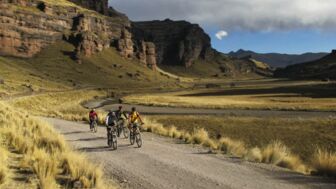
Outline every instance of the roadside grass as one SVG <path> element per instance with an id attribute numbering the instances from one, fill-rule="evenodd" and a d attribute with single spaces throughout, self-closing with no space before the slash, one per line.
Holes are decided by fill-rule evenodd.
<path id="1" fill-rule="evenodd" d="M 336 148 L 331 148 L 331 150 L 320 150 L 313 156 L 306 156 L 303 161 L 301 156 L 295 154 L 292 150 L 279 140 L 275 139 L 270 140 L 260 145 L 255 145 L 247 144 L 239 138 L 234 139 L 223 134 L 223 136 L 212 137 L 204 127 L 194 127 L 192 130 L 184 128 L 180 126 L 164 124 L 160 123 L 160 119 L 150 117 L 146 117 L 143 129 L 148 132 L 152 132 L 161 135 L 183 140 L 187 143 L 194 144 L 199 144 L 209 148 L 209 150 L 215 153 L 224 153 L 239 157 L 252 162 L 272 164 L 281 167 L 287 168 L 302 174 L 317 174 L 322 175 L 335 176 L 335 164 L 336 166 L 335 152 L 331 152 Z M 184 123 L 192 123 L 189 121 L 184 121 Z M 162 119 L 162 116 L 158 116 Z"/>
<path id="2" fill-rule="evenodd" d="M 313 157 L 312 164 L 313 162 L 313 167 L 315 171 L 315 174 L 327 176 L 332 176 L 336 177 L 336 152 L 330 152 L 323 150 L 319 148 L 320 149 L 317 149 Z"/>
<path id="3" fill-rule="evenodd" d="M 107 97 L 107 92 L 103 90 L 87 90 L 79 90 L 66 92 L 50 93 L 33 96 L 24 97 L 13 100 L 9 102 L 15 107 L 27 110 L 34 115 L 50 117 L 56 117 L 68 120 L 77 121 L 83 121 L 87 120 L 89 110 L 80 105 L 81 103 L 96 98 L 103 97 Z"/>
<path id="4" fill-rule="evenodd" d="M 124 102 L 131 104 L 137 104 L 155 106 L 180 107 L 197 108 L 209 108 L 214 109 L 218 108 L 231 109 L 252 109 L 275 110 L 292 110 L 315 111 L 336 111 L 336 98 L 335 83 L 316 84 L 306 83 L 308 84 L 292 85 L 287 84 L 277 85 L 271 86 L 267 85 L 263 86 L 245 86 L 233 88 L 226 87 L 222 87 L 219 89 L 206 89 L 181 92 L 175 92 L 155 94 L 130 95 L 123 98 Z"/>
<path id="5" fill-rule="evenodd" d="M 164 128 L 174 126 L 174 130 L 180 131 L 183 130 L 189 133 L 193 133 L 195 129 L 199 129 L 203 128 L 207 131 L 210 138 L 215 139 L 223 137 L 227 137 L 236 140 L 242 141 L 248 148 L 252 148 L 256 146 L 266 146 L 273 141 L 281 141 L 286 146 L 290 147 L 294 154 L 298 155 L 305 161 L 309 161 L 311 156 L 315 153 L 316 148 L 320 147 L 328 151 L 332 151 L 336 149 L 336 118 L 290 118 L 268 117 L 264 118 L 258 117 L 215 116 L 161 115 L 156 115 L 147 117 L 161 124 L 157 127 L 164 133 Z"/>
<path id="6" fill-rule="evenodd" d="M 5 184 L 10 179 L 8 179 L 10 172 L 9 174 L 8 165 L 8 155 L 9 153 L 7 149 L 1 146 L 0 147 L 0 163 L 1 161 L 0 168 L 0 189 L 1 187 L 1 186 Z"/>
<path id="7" fill-rule="evenodd" d="M 38 184 L 39 188 L 46 189 L 59 188 L 61 183 L 57 182 L 59 177 L 66 178 L 66 186 L 72 186 L 76 183 L 79 183 L 81 187 L 92 188 L 103 188 L 105 187 L 100 168 L 90 163 L 86 158 L 72 150 L 66 143 L 63 137 L 55 132 L 46 122 L 31 117 L 26 113 L 16 110 L 4 103 L 0 103 L 0 136 L 4 137 L 5 144 L 5 148 L 13 147 L 19 153 L 23 155 L 23 158 L 21 162 L 18 166 L 31 169 L 38 178 Z M 68 159 L 70 153 L 72 157 L 72 161 L 68 161 L 67 167 L 71 166 L 73 170 L 78 170 L 76 177 L 67 172 L 68 168 L 64 166 L 64 159 Z M 0 162 L 1 167 L 0 172 L 5 171 L 6 159 L 2 152 Z M 5 176 L 4 178 L 9 178 Z"/>

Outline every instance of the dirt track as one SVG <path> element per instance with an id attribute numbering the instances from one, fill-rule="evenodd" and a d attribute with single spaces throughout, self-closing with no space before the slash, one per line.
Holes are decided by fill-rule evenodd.
<path id="1" fill-rule="evenodd" d="M 99 132 L 95 134 L 88 132 L 88 124 L 77 123 L 55 119 L 45 119 L 52 124 L 59 132 L 64 135 L 68 142 L 74 146 L 77 150 L 85 152 L 92 161 L 103 165 L 106 177 L 118 181 L 122 187 L 140 189 L 138 188 L 154 189 L 158 188 L 167 189 L 175 188 L 192 189 L 196 188 L 227 189 L 275 189 L 328 188 L 332 189 L 336 188 L 336 183 L 332 183 L 318 177 L 312 177 L 304 176 L 281 169 L 270 165 L 249 163 L 238 159 L 226 157 L 222 155 L 209 154 L 206 149 L 185 144 L 181 144 L 180 141 L 154 135 L 150 133 L 143 133 L 144 145 L 141 149 L 129 145 L 128 139 L 119 139 L 119 146 L 117 151 L 112 151 L 106 147 L 106 133 L 105 128 L 99 128 Z"/>
<path id="2" fill-rule="evenodd" d="M 139 105 L 135 105 L 123 104 L 123 106 L 126 111 L 130 111 L 133 106 L 137 107 L 137 109 L 141 114 L 150 115 L 155 115 L 159 114 L 168 115 L 217 115 L 238 116 L 242 116 L 265 117 L 273 117 L 296 118 L 301 117 L 304 118 L 319 117 L 326 118 L 331 117 L 336 118 L 336 112 L 318 111 L 291 111 L 269 110 L 255 110 L 233 109 L 215 109 L 193 108 L 167 107 L 149 106 Z M 111 110 L 117 110 L 119 105 L 120 104 L 113 104 L 107 105 L 102 102 L 92 102 L 86 105 L 86 107 L 101 107 L 99 108 L 105 111 Z"/>

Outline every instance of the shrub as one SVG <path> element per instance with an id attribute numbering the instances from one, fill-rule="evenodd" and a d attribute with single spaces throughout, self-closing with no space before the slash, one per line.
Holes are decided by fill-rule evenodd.
<path id="1" fill-rule="evenodd" d="M 231 138 L 224 137 L 219 140 L 219 149 L 225 153 L 231 154 L 236 156 L 240 157 L 244 156 L 247 152 L 246 148 L 244 143 L 240 141 L 229 139 Z"/>
<path id="2" fill-rule="evenodd" d="M 315 174 L 322 175 L 331 176 L 336 177 L 336 155 L 335 151 L 334 153 L 326 151 L 327 150 L 318 149 L 315 153 L 312 160 L 312 164 L 314 171 Z"/>
<path id="3" fill-rule="evenodd" d="M 260 149 L 261 148 L 256 147 L 254 148 L 253 148 L 247 151 L 249 152 L 247 153 L 244 158 L 249 161 L 254 162 L 258 162 L 259 164 L 262 160 L 262 153 Z"/>

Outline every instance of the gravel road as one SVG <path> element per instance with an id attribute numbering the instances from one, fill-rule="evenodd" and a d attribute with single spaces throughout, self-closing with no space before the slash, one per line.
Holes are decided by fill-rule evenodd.
<path id="1" fill-rule="evenodd" d="M 182 143 L 180 141 L 158 136 L 150 133 L 143 133 L 144 144 L 142 148 L 138 148 L 129 145 L 128 139 L 119 139 L 118 150 L 113 151 L 106 147 L 106 130 L 101 126 L 96 134 L 88 132 L 88 125 L 86 124 L 66 121 L 57 119 L 46 118 L 66 139 L 76 149 L 85 153 L 94 162 L 102 165 L 107 179 L 111 179 L 119 183 L 122 188 L 144 189 L 169 189 L 173 188 L 194 189 L 198 188 L 221 189 L 289 189 L 318 188 L 335 189 L 336 185 L 335 181 L 326 180 L 319 177 L 314 177 L 304 176 L 276 167 L 270 165 L 250 163 L 237 159 L 218 154 L 209 154 L 207 149 Z"/>

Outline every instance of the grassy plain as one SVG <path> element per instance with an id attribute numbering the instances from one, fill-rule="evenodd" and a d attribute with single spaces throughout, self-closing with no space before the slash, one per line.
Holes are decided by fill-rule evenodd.
<path id="1" fill-rule="evenodd" d="M 248 117 L 207 116 L 150 116 L 150 118 L 155 120 L 160 123 L 165 127 L 174 126 L 179 130 L 184 130 L 192 133 L 196 129 L 204 128 L 209 133 L 209 137 L 213 138 L 222 137 L 227 137 L 244 142 L 249 148 L 256 147 L 265 146 L 275 140 L 280 141 L 287 146 L 291 148 L 294 153 L 299 155 L 303 160 L 310 160 L 315 151 L 318 147 L 330 151 L 336 150 L 336 118 L 323 119 L 321 118 L 310 118 L 306 119 L 298 118 L 282 118 L 270 117 L 266 118 Z"/>
<path id="2" fill-rule="evenodd" d="M 130 95 L 123 98 L 126 103 L 133 104 L 138 104 L 154 106 L 182 107 L 207 108 L 242 109 L 252 109 L 275 110 L 292 110 L 315 111 L 336 111 L 336 83 L 321 83 L 301 82 L 298 84 L 289 81 L 289 82 L 278 83 L 261 85 L 257 84 L 253 85 L 229 87 L 228 84 L 224 86 L 217 84 L 217 88 L 211 89 L 198 89 L 179 92 L 174 92 L 155 94 Z"/>

